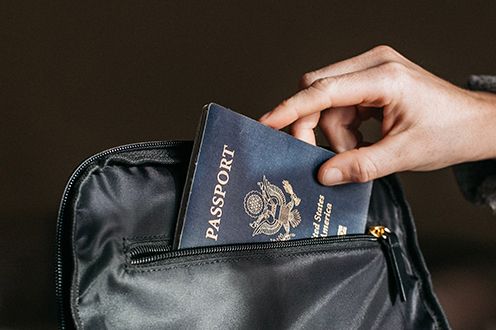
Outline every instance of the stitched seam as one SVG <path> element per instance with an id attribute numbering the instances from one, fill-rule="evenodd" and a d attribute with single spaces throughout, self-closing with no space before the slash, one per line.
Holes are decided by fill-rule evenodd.
<path id="1" fill-rule="evenodd" d="M 72 232 L 71 245 L 73 245 L 74 263 L 74 274 L 76 285 L 75 290 L 71 290 L 75 296 L 75 300 L 74 304 L 75 304 L 76 323 L 80 324 L 82 329 L 84 329 L 84 325 L 80 313 L 79 305 L 80 303 L 80 292 L 79 287 L 80 289 L 79 273 L 78 268 L 79 270 L 79 260 L 77 257 L 77 245 L 75 241 L 77 228 L 76 217 L 76 210 L 78 209 L 80 201 L 79 195 L 78 196 L 77 200 L 74 206 L 74 209 L 72 213 L 73 219 L 73 228 Z M 79 194 L 82 182 L 78 188 L 77 194 Z"/>
<path id="2" fill-rule="evenodd" d="M 236 263 L 247 260 L 270 260 L 274 258 L 301 257 L 305 256 L 318 255 L 322 255 L 339 252 L 350 251 L 364 251 L 376 249 L 376 247 L 365 248 L 343 249 L 328 251 L 301 252 L 297 252 L 284 254 L 272 254 L 269 256 L 265 255 L 249 256 L 242 256 L 235 258 L 228 258 L 217 260 L 206 261 L 186 263 L 165 267 L 141 266 L 130 266 L 126 264 L 124 267 L 126 272 L 146 273 L 151 272 L 162 271 L 166 271 L 183 268 L 187 269 L 193 267 L 206 265 L 224 263 L 222 264 Z"/>
<path id="3" fill-rule="evenodd" d="M 123 237 L 128 241 L 140 240 L 153 239 L 165 239 L 168 237 L 165 235 L 145 235 L 143 236 L 137 236 Z"/>
<path id="4" fill-rule="evenodd" d="M 116 157 L 111 158 L 105 162 L 105 166 L 115 166 L 113 165 L 122 166 L 137 166 L 147 164 L 154 164 L 152 165 L 158 164 L 162 166 L 173 165 L 187 162 L 184 160 L 173 160 L 172 158 L 168 159 L 147 158 L 137 159 L 131 159 L 123 157 L 117 157 L 121 153 L 117 154 L 116 153 Z"/>
<path id="5" fill-rule="evenodd" d="M 126 264 L 130 264 L 130 259 L 128 255 L 128 250 L 129 252 L 128 246 L 129 246 L 126 242 L 127 239 L 124 236 L 122 239 L 122 253 L 124 256 L 125 262 Z"/>

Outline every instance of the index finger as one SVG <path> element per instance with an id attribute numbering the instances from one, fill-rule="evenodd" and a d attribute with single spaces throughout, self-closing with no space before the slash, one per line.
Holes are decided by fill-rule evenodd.
<path id="1" fill-rule="evenodd" d="M 300 91 L 291 97 L 281 103 L 271 111 L 260 118 L 260 122 L 276 129 L 280 129 L 292 123 L 298 119 L 331 107 L 344 107 L 357 105 L 379 107 L 383 107 L 390 103 L 394 92 L 396 85 L 390 75 L 386 74 L 383 66 L 377 66 L 369 69 L 327 78 L 319 79 L 307 88 Z"/>

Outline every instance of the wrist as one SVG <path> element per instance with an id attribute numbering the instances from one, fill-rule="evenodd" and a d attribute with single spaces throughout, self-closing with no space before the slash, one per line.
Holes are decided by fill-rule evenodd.
<path id="1" fill-rule="evenodd" d="M 471 119 L 466 124 L 471 127 L 470 131 L 468 132 L 471 139 L 471 145 L 468 150 L 467 161 L 475 161 L 487 159 L 492 159 L 496 158 L 496 94 L 492 94 L 487 92 L 477 92 L 470 92 L 472 95 L 473 103 L 469 110 Z"/>

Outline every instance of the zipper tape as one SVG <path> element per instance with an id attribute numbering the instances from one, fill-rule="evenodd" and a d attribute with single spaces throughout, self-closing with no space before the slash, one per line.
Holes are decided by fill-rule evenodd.
<path id="1" fill-rule="evenodd" d="M 268 250 L 282 248 L 299 247 L 317 245 L 322 245 L 360 241 L 377 241 L 378 239 L 371 235 L 359 235 L 337 236 L 307 239 L 257 243 L 239 244 L 216 246 L 200 247 L 175 250 L 171 250 L 171 246 L 164 243 L 160 244 L 140 245 L 130 248 L 128 252 L 130 265 L 142 265 L 161 261 L 176 258 L 206 254 Z"/>

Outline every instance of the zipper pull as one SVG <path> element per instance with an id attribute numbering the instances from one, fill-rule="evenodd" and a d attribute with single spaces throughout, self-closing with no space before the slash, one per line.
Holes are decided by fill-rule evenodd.
<path id="1" fill-rule="evenodd" d="M 405 267 L 401 253 L 401 247 L 397 236 L 386 227 L 384 226 L 373 226 L 369 228 L 369 234 L 370 234 L 378 238 L 383 243 L 386 248 L 387 252 L 387 257 L 393 274 L 397 289 L 399 295 L 402 302 L 406 301 L 405 282 L 407 275 Z"/>

